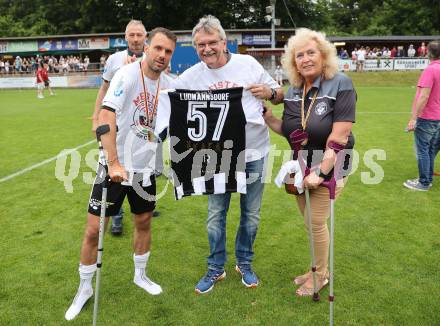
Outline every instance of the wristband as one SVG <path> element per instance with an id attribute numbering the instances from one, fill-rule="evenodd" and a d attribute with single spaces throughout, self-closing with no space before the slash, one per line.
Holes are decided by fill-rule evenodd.
<path id="1" fill-rule="evenodd" d="M 326 180 L 330 179 L 331 175 L 331 173 L 325 174 L 324 174 L 319 168 L 314 171 L 317 176 L 323 178 L 325 180 Z"/>
<path id="2" fill-rule="evenodd" d="M 276 94 L 277 94 L 275 89 L 273 88 L 271 88 L 271 98 L 270 96 L 269 100 L 274 100 L 276 98 Z"/>

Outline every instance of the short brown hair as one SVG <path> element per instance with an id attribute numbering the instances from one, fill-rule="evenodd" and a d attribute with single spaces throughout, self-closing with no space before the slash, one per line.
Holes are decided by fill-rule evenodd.
<path id="1" fill-rule="evenodd" d="M 435 41 L 431 41 L 428 45 L 428 55 L 430 59 L 436 60 L 440 58 L 440 40 L 433 40 Z"/>
<path id="2" fill-rule="evenodd" d="M 151 42 L 155 35 L 160 33 L 165 35 L 165 36 L 176 44 L 177 40 L 177 37 L 173 32 L 166 28 L 160 27 L 156 27 L 149 33 L 148 34 L 148 42 Z"/>

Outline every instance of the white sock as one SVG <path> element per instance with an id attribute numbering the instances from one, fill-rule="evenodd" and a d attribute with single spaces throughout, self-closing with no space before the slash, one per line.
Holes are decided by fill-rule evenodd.
<path id="1" fill-rule="evenodd" d="M 157 284 L 150 280 L 146 275 L 146 268 L 150 254 L 148 251 L 146 254 L 140 255 L 133 254 L 133 258 L 135 267 L 134 280 L 133 278 L 134 283 L 149 293 L 153 295 L 157 295 L 162 292 L 162 288 Z"/>
<path id="2" fill-rule="evenodd" d="M 87 301 L 93 294 L 92 280 L 97 267 L 96 268 L 96 264 L 90 265 L 84 265 L 80 264 L 78 269 L 80 277 L 80 284 L 76 295 L 71 305 L 67 311 L 65 315 L 65 320 L 71 320 L 75 318 L 80 312 L 82 308 Z"/>
<path id="3" fill-rule="evenodd" d="M 95 272 L 97 268 L 96 264 L 88 265 L 84 265 L 80 264 L 78 269 L 80 277 L 80 281 L 87 287 L 92 287 L 92 280 Z"/>

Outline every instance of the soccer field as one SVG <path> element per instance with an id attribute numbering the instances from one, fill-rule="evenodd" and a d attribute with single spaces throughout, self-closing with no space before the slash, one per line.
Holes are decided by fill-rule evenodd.
<path id="1" fill-rule="evenodd" d="M 416 73 L 373 74 L 353 75 L 358 97 L 357 114 L 354 132 L 360 162 L 335 206 L 335 325 L 440 325 L 440 273 L 437 265 L 440 254 L 440 233 L 439 212 L 440 178 L 435 179 L 431 192 L 414 192 L 403 187 L 403 181 L 418 176 L 412 134 L 404 132 L 415 90 Z M 89 302 L 73 322 L 65 322 L 64 314 L 75 294 L 78 284 L 78 262 L 97 145 L 90 130 L 91 122 L 87 118 L 91 115 L 97 90 L 58 89 L 54 97 L 37 100 L 35 90 L 20 90 L 0 91 L 0 119 L 2 126 L 0 133 L 0 234 L 0 325 L 86 325 L 92 322 L 93 302 Z M 227 247 L 229 258 L 226 268 L 227 277 L 207 295 L 195 295 L 194 286 L 206 271 L 206 257 L 209 251 L 206 228 L 207 197 L 191 197 L 175 201 L 171 186 L 163 176 L 158 179 L 158 191 L 168 189 L 157 205 L 161 215 L 153 220 L 152 253 L 147 273 L 163 287 L 165 293 L 154 298 L 132 284 L 133 270 L 131 241 L 133 226 L 128 213 L 124 219 L 124 236 L 115 238 L 109 234 L 105 236 L 100 298 L 99 325 L 324 325 L 328 323 L 328 287 L 321 291 L 321 302 L 315 303 L 309 298 L 296 298 L 292 277 L 305 272 L 309 263 L 309 253 L 307 235 L 294 198 L 275 186 L 273 180 L 282 161 L 281 155 L 275 161 L 270 182 L 265 186 L 259 231 L 255 244 L 254 269 L 262 281 L 257 289 L 245 289 L 234 269 L 234 243 L 239 211 L 238 195 L 233 195 L 227 228 Z M 286 139 L 271 133 L 271 142 L 279 150 L 288 150 Z M 65 161 L 54 159 L 64 149 L 76 149 Z M 273 111 L 280 117 L 283 106 L 277 106 Z"/>

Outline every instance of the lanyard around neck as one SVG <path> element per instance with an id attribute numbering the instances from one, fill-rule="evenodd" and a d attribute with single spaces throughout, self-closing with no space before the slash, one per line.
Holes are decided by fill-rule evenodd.
<path id="1" fill-rule="evenodd" d="M 311 103 L 310 102 L 305 118 L 304 115 L 304 111 L 306 92 L 306 86 L 304 82 L 303 91 L 301 106 L 301 124 L 304 131 L 306 130 L 308 120 L 314 104 L 320 89 L 322 78 L 320 81 L 320 84 L 313 97 Z"/>
<path id="2" fill-rule="evenodd" d="M 143 87 L 144 95 L 144 108 L 147 119 L 147 126 L 151 128 L 155 127 L 152 125 L 154 117 L 156 116 L 157 107 L 158 103 L 158 99 L 160 84 L 160 75 L 157 81 L 156 89 L 156 93 L 152 110 L 150 119 L 150 105 L 148 100 L 150 96 L 150 94 L 147 90 L 146 86 L 145 85 L 144 74 L 142 68 L 142 62 L 139 62 L 141 78 Z"/>

